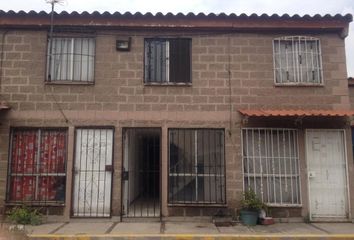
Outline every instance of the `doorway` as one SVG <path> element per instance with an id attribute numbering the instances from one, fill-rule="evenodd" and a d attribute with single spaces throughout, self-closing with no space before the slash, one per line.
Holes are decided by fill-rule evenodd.
<path id="1" fill-rule="evenodd" d="M 72 217 L 111 217 L 111 197 L 113 161 L 113 142 L 114 130 L 111 128 L 77 128 L 75 131 L 75 156 L 73 178 Z"/>
<path id="2" fill-rule="evenodd" d="M 122 181 L 122 209 L 123 217 L 160 217 L 160 168 L 161 146 L 161 129 L 157 128 L 123 128 L 123 158 Z"/>
<path id="3" fill-rule="evenodd" d="M 344 133 L 344 130 L 314 130 L 306 130 L 306 150 L 308 169 L 309 195 L 310 203 L 310 220 L 346 220 L 349 216 L 347 178 L 346 153 Z"/>

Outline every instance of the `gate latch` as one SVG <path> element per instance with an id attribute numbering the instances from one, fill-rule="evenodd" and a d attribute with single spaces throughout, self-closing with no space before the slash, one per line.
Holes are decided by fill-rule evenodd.
<path id="1" fill-rule="evenodd" d="M 125 182 L 126 181 L 129 179 L 129 172 L 127 171 L 123 171 L 122 174 L 122 178 Z"/>

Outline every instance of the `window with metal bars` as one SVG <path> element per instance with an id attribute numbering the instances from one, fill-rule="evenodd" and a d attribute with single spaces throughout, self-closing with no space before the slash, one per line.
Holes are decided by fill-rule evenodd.
<path id="1" fill-rule="evenodd" d="M 271 206 L 301 206 L 300 185 L 299 162 L 298 145 L 297 130 L 291 129 L 278 129 L 256 128 L 247 128 L 242 130 L 242 150 L 244 178 L 244 189 L 251 189 L 266 203 Z"/>
<path id="2" fill-rule="evenodd" d="M 179 83 L 184 84 L 191 83 L 191 39 L 181 38 L 175 39 L 171 38 L 167 39 L 153 38 L 155 39 L 145 39 L 145 64 L 144 75 L 145 83 L 169 84 L 177 84 Z"/>
<path id="3" fill-rule="evenodd" d="M 169 129 L 169 204 L 199 204 L 203 205 L 210 204 L 225 204 L 225 172 L 224 149 L 224 130 L 216 129 Z"/>
<path id="4" fill-rule="evenodd" d="M 47 82 L 70 82 L 93 83 L 94 79 L 94 70 L 95 48 L 95 39 L 91 37 L 54 37 L 49 39 L 48 45 L 47 66 Z"/>
<path id="5" fill-rule="evenodd" d="M 316 84 L 322 84 L 323 82 L 322 64 L 320 40 L 314 37 L 300 36 L 291 36 L 287 37 L 276 38 L 273 41 L 274 75 L 276 84 L 307 84 L 311 85 Z"/>
<path id="6" fill-rule="evenodd" d="M 13 203 L 19 203 L 47 205 L 54 204 L 63 204 L 65 200 L 66 168 L 66 157 L 67 135 L 66 129 L 40 129 L 31 128 L 27 129 L 12 129 L 10 143 L 10 152 L 8 174 L 8 184 L 7 201 Z"/>

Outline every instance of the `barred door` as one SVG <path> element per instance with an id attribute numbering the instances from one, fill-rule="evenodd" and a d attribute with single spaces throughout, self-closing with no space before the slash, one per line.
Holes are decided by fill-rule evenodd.
<path id="1" fill-rule="evenodd" d="M 160 140 L 161 132 L 159 128 L 127 128 L 123 130 L 123 163 L 122 186 L 123 190 L 122 203 L 123 205 L 122 217 L 151 217 L 153 218 L 160 217 Z"/>
<path id="2" fill-rule="evenodd" d="M 112 175 L 113 137 L 113 129 L 86 128 L 76 129 L 75 161 L 74 168 L 74 181 L 73 204 L 73 210 L 72 215 L 75 217 L 110 217 L 111 209 L 111 197 Z"/>

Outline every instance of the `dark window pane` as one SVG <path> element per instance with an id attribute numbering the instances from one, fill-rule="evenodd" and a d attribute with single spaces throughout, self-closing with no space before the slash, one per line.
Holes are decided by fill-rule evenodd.
<path id="1" fill-rule="evenodd" d="M 190 47 L 190 43 L 191 43 L 190 39 L 171 39 L 169 40 L 170 44 L 170 82 L 190 82 L 191 66 Z"/>
<path id="2" fill-rule="evenodd" d="M 144 74 L 145 82 L 164 83 L 169 82 L 173 83 L 182 82 L 191 82 L 191 61 L 190 57 L 191 39 L 145 39 L 145 59 Z"/>

